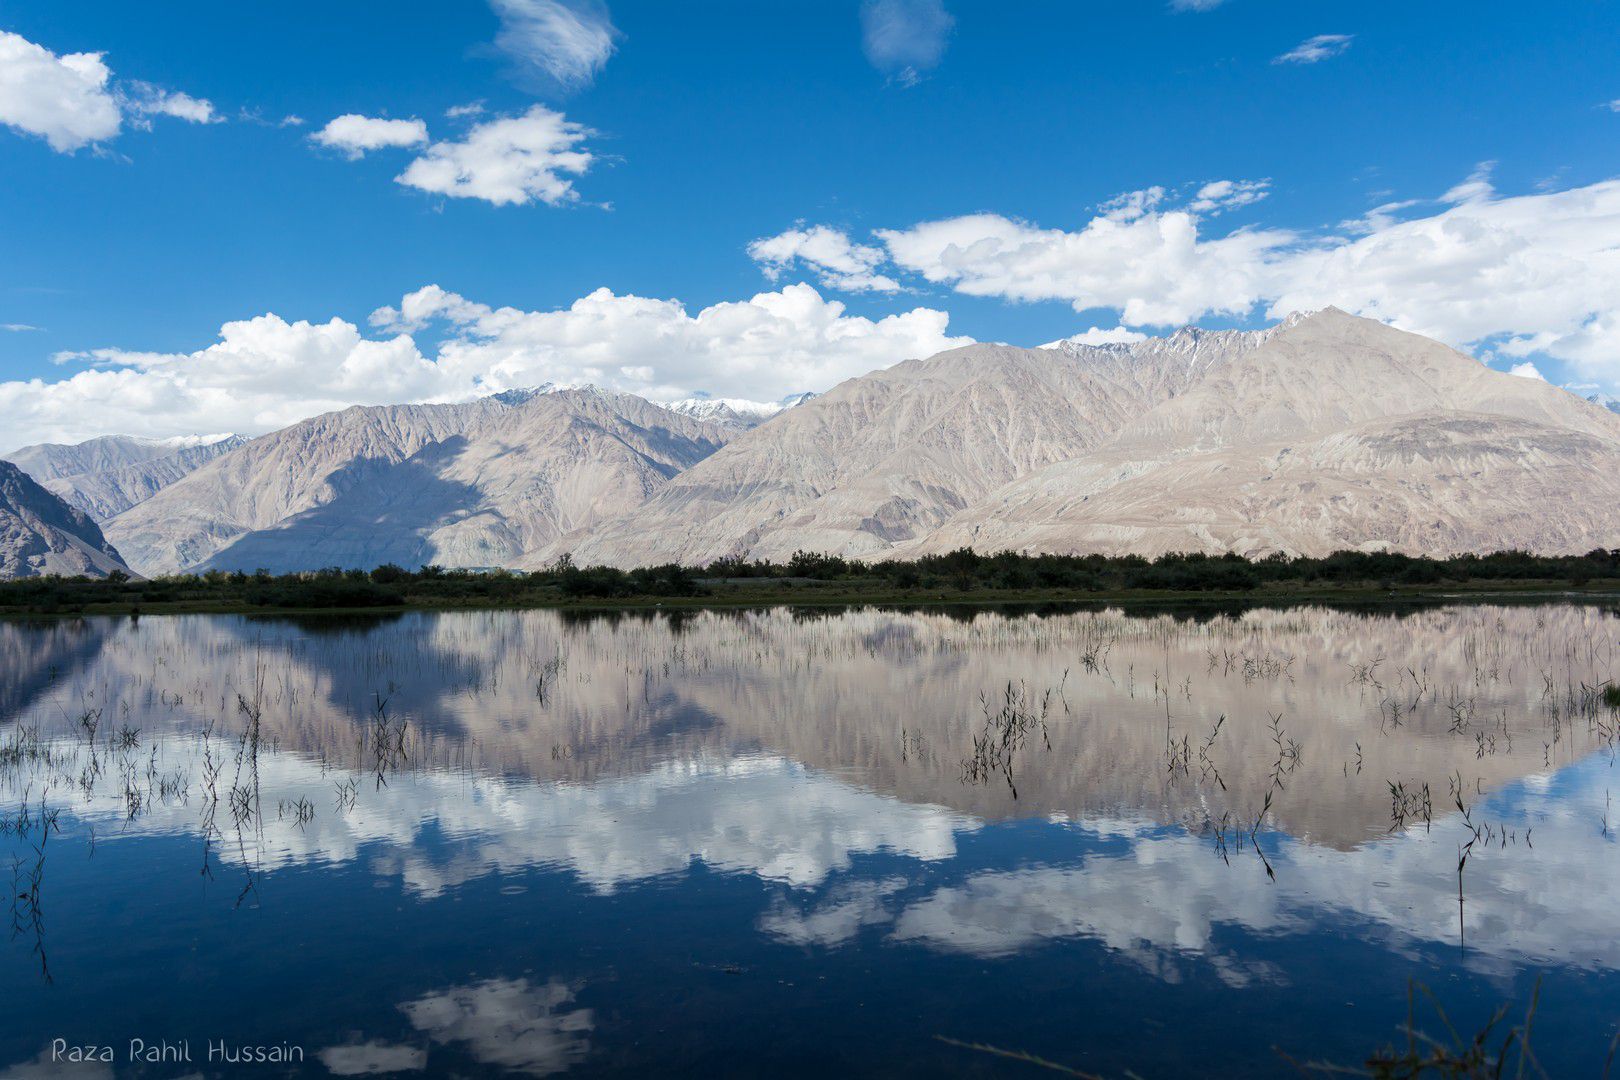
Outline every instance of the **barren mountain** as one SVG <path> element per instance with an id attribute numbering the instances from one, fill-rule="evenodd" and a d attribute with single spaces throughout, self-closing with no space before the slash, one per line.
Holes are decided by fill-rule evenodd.
<path id="1" fill-rule="evenodd" d="M 781 558 L 800 548 L 868 558 L 907 556 L 971 545 L 978 549 L 1151 554 L 1171 550 L 1322 553 L 1351 546 L 1434 554 L 1515 547 L 1558 553 L 1620 543 L 1620 417 L 1544 382 L 1504 375 L 1436 342 L 1332 309 L 1253 333 L 1181 331 L 1167 338 L 1094 347 L 1066 343 L 1051 351 L 975 345 L 854 379 L 772 423 L 744 434 L 626 516 L 563 542 L 578 561 L 633 565 L 671 560 L 700 563 L 727 555 Z"/>
<path id="2" fill-rule="evenodd" d="M 18 450 L 5 456 L 54 494 L 103 522 L 142 501 L 215 458 L 247 442 L 238 435 L 184 437 L 160 440 L 123 436 L 104 436 L 76 444 L 38 444 Z"/>
<path id="3" fill-rule="evenodd" d="M 132 563 L 148 574 L 200 568 L 296 570 L 333 565 L 370 568 L 384 562 L 462 566 L 506 565 L 559 535 L 631 509 L 672 475 L 713 452 L 730 434 L 724 429 L 679 416 L 638 398 L 591 389 L 503 395 L 462 404 L 353 408 L 317 417 L 253 441 L 211 463 L 110 522 L 108 531 L 131 552 Z"/>
<path id="4" fill-rule="evenodd" d="M 1113 437 L 1123 426 L 1269 339 L 1276 331 L 1204 331 L 1188 328 L 1166 337 L 1128 344 L 1031 350 L 984 344 L 968 346 L 852 379 L 738 438 L 707 461 L 678 477 L 633 514 L 566 541 L 577 561 L 633 565 L 666 561 L 703 562 L 729 555 L 783 559 L 799 548 L 878 558 L 897 545 L 924 538 L 945 521 L 1020 477 L 1087 453 Z"/>
<path id="5" fill-rule="evenodd" d="M 107 541 L 91 517 L 68 504 L 38 484 L 14 464 L 0 460 L 0 579 L 54 575 L 85 575 L 98 577 L 128 569 L 117 552 Z"/>
<path id="6" fill-rule="evenodd" d="M 976 549 L 1158 554 L 1170 551 L 1324 554 L 1347 547 L 1439 555 L 1506 548 L 1575 553 L 1620 544 L 1620 423 L 1614 415 L 1542 381 L 1507 376 L 1430 340 L 1330 309 L 1301 322 L 1125 428 L 1097 452 L 1021 478 L 904 551 L 907 556 L 973 545 Z"/>

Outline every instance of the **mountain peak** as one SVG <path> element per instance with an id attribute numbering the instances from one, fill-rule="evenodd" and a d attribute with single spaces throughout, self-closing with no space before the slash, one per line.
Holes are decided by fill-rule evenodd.
<path id="1" fill-rule="evenodd" d="M 524 404 L 540 396 L 554 392 L 560 389 L 556 384 L 548 381 L 534 386 L 507 389 L 488 395 L 489 399 L 510 406 L 516 406 Z"/>

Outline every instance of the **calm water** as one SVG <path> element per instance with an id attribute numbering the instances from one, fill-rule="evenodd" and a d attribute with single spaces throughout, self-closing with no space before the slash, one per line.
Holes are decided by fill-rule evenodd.
<path id="1" fill-rule="evenodd" d="M 82 1075 L 219 1074 L 208 1046 L 302 1048 L 304 1074 L 1042 1074 L 1036 1068 L 942 1040 L 988 1044 L 1111 1076 L 1296 1075 L 1278 1052 L 1351 1064 L 1398 1036 L 1412 979 L 1428 986 L 1469 1033 L 1501 1002 L 1523 1009 L 1541 978 L 1534 1046 L 1550 1075 L 1598 1075 L 1620 1018 L 1620 807 L 1612 804 L 1617 715 L 1589 690 L 1620 673 L 1620 616 L 1596 606 L 1465 607 L 1364 615 L 1310 608 L 1197 618 L 1119 614 L 757 613 L 579 619 L 548 612 L 407 615 L 380 621 L 184 617 L 0 624 L 0 876 L 10 874 L 10 940 L 0 945 L 0 1075 L 58 1075 L 51 1044 L 112 1046 L 116 1061 Z M 130 1040 L 189 1044 L 192 1062 L 130 1063 Z"/>

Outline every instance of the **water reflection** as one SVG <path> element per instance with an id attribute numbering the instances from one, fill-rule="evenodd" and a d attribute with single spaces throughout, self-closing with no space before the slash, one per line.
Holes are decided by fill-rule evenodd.
<path id="1" fill-rule="evenodd" d="M 1303 609 L 1225 614 L 1199 621 L 1122 614 L 688 613 L 679 619 L 567 618 L 549 612 L 412 615 L 361 625 L 203 617 L 0 625 L 0 656 L 9 667 L 0 726 L 0 839 L 13 872 L 11 978 L 26 969 L 78 985 L 87 969 L 71 945 L 105 930 L 81 903 L 69 922 L 54 873 L 122 895 L 146 865 L 180 865 L 218 904 L 167 909 L 179 932 L 200 933 L 230 911 L 278 911 L 295 881 L 313 898 L 362 876 L 423 910 L 479 894 L 490 911 L 516 910 L 565 879 L 582 908 L 609 922 L 644 889 L 691 896 L 691 913 L 637 961 L 719 934 L 721 951 L 779 948 L 804 957 L 860 955 L 887 969 L 917 955 L 1014 965 L 1081 942 L 1164 987 L 1211 979 L 1232 990 L 1334 995 L 1334 982 L 1295 963 L 1332 940 L 1360 942 L 1396 966 L 1433 964 L 1507 983 L 1531 969 L 1603 976 L 1620 968 L 1605 898 L 1620 892 L 1610 794 L 1618 717 L 1598 691 L 1620 668 L 1620 620 L 1595 607 L 1456 607 L 1394 615 Z M 312 1063 L 339 1076 L 471 1066 L 539 1075 L 626 1062 L 617 972 L 559 942 L 538 969 L 454 964 L 391 979 L 393 1019 L 348 1026 L 311 1046 Z M 473 921 L 437 931 L 469 957 L 491 947 Z M 0 1046 L 25 1070 L 39 1045 L 0 1022 Z M 730 923 L 708 901 L 750 881 Z M 362 916 L 320 907 L 337 934 Z M 51 965 L 65 941 L 74 963 Z"/>
<path id="2" fill-rule="evenodd" d="M 476 984 L 447 988 L 400 1005 L 412 1026 L 435 1042 L 464 1044 L 476 1062 L 533 1076 L 544 1076 L 563 1071 L 583 1060 L 590 1051 L 589 1036 L 593 1026 L 592 1011 L 573 1006 L 578 989 L 554 980 L 536 987 L 527 980 L 490 980 Z"/>

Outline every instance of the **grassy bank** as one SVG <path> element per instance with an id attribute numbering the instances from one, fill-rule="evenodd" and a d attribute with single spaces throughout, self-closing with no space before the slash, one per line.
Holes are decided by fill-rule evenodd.
<path id="1" fill-rule="evenodd" d="M 1362 602 L 1470 597 L 1508 599 L 1572 594 L 1602 597 L 1620 594 L 1620 549 L 1569 557 L 1540 557 L 1517 552 L 1439 559 L 1346 552 L 1320 559 L 1246 559 L 1236 556 L 1169 555 L 1151 561 L 1140 557 L 981 555 L 966 550 L 910 561 L 872 564 L 801 552 L 785 563 L 723 560 L 698 569 L 671 565 L 626 571 L 605 567 L 580 568 L 565 560 L 538 572 L 450 571 L 431 566 L 412 571 L 396 566 L 283 575 L 213 572 L 146 579 L 40 578 L 0 583 L 0 615 L 280 612 L 543 607 L 729 607 L 786 604 L 836 606 L 875 604 L 902 606 L 1077 603 Z"/>

